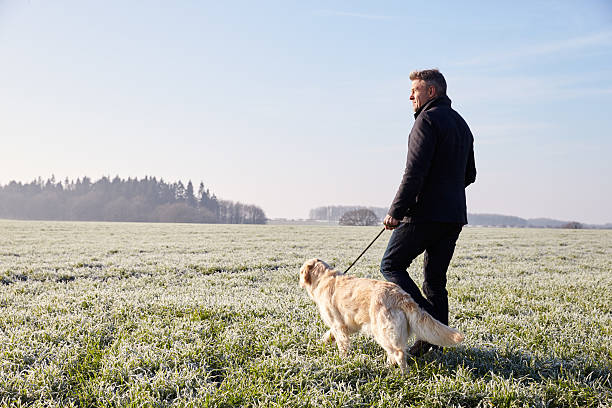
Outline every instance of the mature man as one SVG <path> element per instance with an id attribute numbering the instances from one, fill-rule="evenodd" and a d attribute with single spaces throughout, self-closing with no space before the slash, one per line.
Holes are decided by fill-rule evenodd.
<path id="1" fill-rule="evenodd" d="M 473 148 L 473 137 L 467 124 L 459 114 L 451 108 L 451 101 L 446 95 L 446 82 L 442 74 L 436 69 L 411 72 L 410 77 L 412 83 L 410 99 L 414 109 L 415 122 L 409 136 L 406 167 L 403 177 L 388 214 L 384 220 L 384 225 L 393 231 L 381 263 L 381 272 L 386 279 L 396 283 L 412 296 L 415 301 L 441 322 L 448 324 L 448 294 L 446 288 L 446 272 L 454 251 L 455 245 L 463 226 L 467 221 L 465 187 L 475 181 L 476 173 Z M 406 271 L 415 257 L 424 252 L 424 270 L 423 295 Z M 420 356 L 436 346 L 418 340 L 410 349 L 411 355 Z"/>

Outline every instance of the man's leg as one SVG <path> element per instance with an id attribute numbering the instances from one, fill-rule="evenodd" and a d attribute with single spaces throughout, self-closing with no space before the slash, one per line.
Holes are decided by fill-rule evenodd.
<path id="1" fill-rule="evenodd" d="M 394 229 L 382 259 L 380 269 L 383 276 L 389 281 L 397 284 L 412 297 L 417 304 L 431 314 L 433 313 L 433 308 L 431 304 L 422 294 L 418 287 L 409 275 L 407 270 L 412 261 L 426 249 L 426 229 L 423 224 L 402 223 L 400 226 Z"/>
<path id="2" fill-rule="evenodd" d="M 426 247 L 424 258 L 424 276 L 423 291 L 432 307 L 428 312 L 437 319 L 443 323 L 448 325 L 448 296 L 446 288 L 446 272 L 454 251 L 455 243 L 462 228 L 461 224 L 432 223 L 428 225 L 429 233 L 429 237 Z M 419 339 L 409 350 L 412 356 L 419 357 L 431 350 L 438 350 L 440 347 Z"/>
<path id="3" fill-rule="evenodd" d="M 425 251 L 424 260 L 424 273 L 423 292 L 432 305 L 433 316 L 444 324 L 448 324 L 448 293 L 446 289 L 447 278 L 446 275 L 449 264 L 454 252 L 456 242 L 462 229 L 462 224 L 445 223 L 440 225 L 439 230 L 439 235 L 436 240 L 428 244 Z"/>

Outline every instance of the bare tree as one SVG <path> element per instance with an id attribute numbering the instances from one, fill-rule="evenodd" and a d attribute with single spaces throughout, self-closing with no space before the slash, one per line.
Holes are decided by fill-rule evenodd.
<path id="1" fill-rule="evenodd" d="M 349 211 L 343 214 L 339 221 L 339 225 L 365 226 L 370 226 L 377 225 L 380 221 L 374 212 L 370 210 L 366 209 L 359 209 L 357 210 Z"/>
<path id="2" fill-rule="evenodd" d="M 560 228 L 569 229 L 583 229 L 584 227 L 581 223 L 574 221 L 570 222 L 569 222 L 561 226 Z"/>

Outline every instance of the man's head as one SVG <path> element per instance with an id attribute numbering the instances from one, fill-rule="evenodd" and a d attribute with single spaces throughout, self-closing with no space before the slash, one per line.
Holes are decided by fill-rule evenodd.
<path id="1" fill-rule="evenodd" d="M 429 69 L 431 70 L 414 71 L 410 73 L 410 78 L 412 82 L 410 100 L 412 101 L 414 112 L 418 110 L 429 101 L 437 97 L 445 95 L 447 86 L 443 75 L 436 69 Z"/>

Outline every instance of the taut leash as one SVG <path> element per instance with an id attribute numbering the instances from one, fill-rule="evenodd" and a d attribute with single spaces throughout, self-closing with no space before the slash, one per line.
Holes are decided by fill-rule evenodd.
<path id="1" fill-rule="evenodd" d="M 370 247 L 379 237 L 385 230 L 387 228 L 383 227 L 381 231 L 378 234 L 363 251 L 355 260 L 346 270 L 344 273 L 346 274 L 351 268 L 360 258 Z"/>

